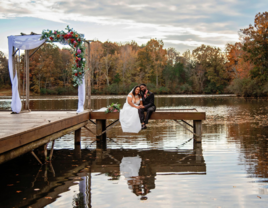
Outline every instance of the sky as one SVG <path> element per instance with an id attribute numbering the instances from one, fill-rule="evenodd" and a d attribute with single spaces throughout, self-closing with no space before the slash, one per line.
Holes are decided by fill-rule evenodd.
<path id="1" fill-rule="evenodd" d="M 45 29 L 58 30 L 64 30 L 68 25 L 78 32 L 84 34 L 86 39 L 126 43 L 133 40 L 140 44 L 144 44 L 152 38 L 164 40 L 165 48 L 173 47 L 178 51 L 182 53 L 188 49 L 192 50 L 202 44 L 206 44 L 224 49 L 226 43 L 233 43 L 239 41 L 238 30 L 248 27 L 249 24 L 253 24 L 255 15 L 259 12 L 264 12 L 268 7 L 268 2 L 264 0 L 186 0 L 188 1 L 170 0 L 161 1 L 153 0 L 126 0 L 122 1 L 114 0 L 47 0 L 0 0 L 0 37 L 2 41 L 0 43 L 0 50 L 7 54 L 8 50 L 7 43 L 7 36 L 12 35 L 18 35 L 22 32 L 28 34 L 32 31 L 39 34 Z"/>

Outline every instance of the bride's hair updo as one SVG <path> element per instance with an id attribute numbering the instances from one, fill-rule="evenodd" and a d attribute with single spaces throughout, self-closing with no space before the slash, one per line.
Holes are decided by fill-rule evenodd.
<path id="1" fill-rule="evenodd" d="M 137 88 L 140 88 L 140 86 L 135 86 L 132 92 L 132 93 L 135 97 L 136 93 L 135 92 Z M 140 94 L 136 94 L 139 96 L 140 96 Z"/>

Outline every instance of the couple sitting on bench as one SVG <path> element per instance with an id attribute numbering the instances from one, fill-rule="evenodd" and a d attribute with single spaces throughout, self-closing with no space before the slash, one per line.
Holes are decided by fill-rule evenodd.
<path id="1" fill-rule="evenodd" d="M 147 129 L 146 124 L 148 124 L 148 121 L 152 113 L 156 110 L 156 106 L 154 104 L 154 94 L 148 90 L 145 84 L 142 84 L 139 86 L 134 87 L 128 95 L 125 103 L 122 110 L 120 112 L 119 120 L 121 124 L 123 132 L 136 133 L 137 133 L 142 129 Z M 145 117 L 144 112 L 148 112 L 147 113 Z"/>

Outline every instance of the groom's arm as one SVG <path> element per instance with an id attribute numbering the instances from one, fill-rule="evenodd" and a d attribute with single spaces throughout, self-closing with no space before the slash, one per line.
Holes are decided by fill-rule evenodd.
<path id="1" fill-rule="evenodd" d="M 151 94 L 150 96 L 150 100 L 148 104 L 143 106 L 146 108 L 148 108 L 154 105 L 154 94 Z"/>

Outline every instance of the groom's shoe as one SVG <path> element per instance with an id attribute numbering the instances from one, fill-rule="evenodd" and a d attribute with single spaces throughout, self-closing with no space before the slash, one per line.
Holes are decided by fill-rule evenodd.
<path id="1" fill-rule="evenodd" d="M 146 125 L 143 124 L 142 127 L 142 129 L 147 129 Z"/>

